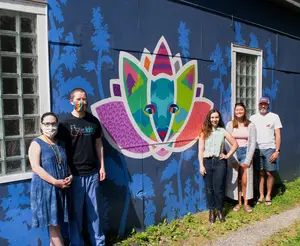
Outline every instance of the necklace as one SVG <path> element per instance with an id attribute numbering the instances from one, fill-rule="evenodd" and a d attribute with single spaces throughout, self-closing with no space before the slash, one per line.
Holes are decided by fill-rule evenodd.
<path id="1" fill-rule="evenodd" d="M 62 159 L 57 145 L 55 143 L 54 146 L 56 147 L 57 151 L 53 148 L 53 143 L 52 145 L 48 137 L 44 135 L 44 138 L 49 145 L 53 152 L 56 158 L 57 163 L 59 166 L 60 169 L 61 167 Z"/>

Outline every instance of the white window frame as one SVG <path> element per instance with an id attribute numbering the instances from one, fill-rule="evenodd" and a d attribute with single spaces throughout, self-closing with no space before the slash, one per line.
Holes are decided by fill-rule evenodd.
<path id="1" fill-rule="evenodd" d="M 50 93 L 49 65 L 48 38 L 48 16 L 47 3 L 42 1 L 34 1 L 16 0 L 12 1 L 6 0 L 0 0 L 0 9 L 2 10 L 13 11 L 21 13 L 28 13 L 36 15 L 36 25 L 37 45 L 37 49 L 38 65 L 37 63 L 38 81 L 39 107 L 40 115 L 51 110 Z M 0 177 L 0 184 L 5 183 L 23 180 L 31 179 L 32 175 L 32 172 L 26 172 L 22 173 L 10 174 Z"/>
<path id="2" fill-rule="evenodd" d="M 232 112 L 232 118 L 234 115 L 234 110 L 233 110 L 236 103 L 236 53 L 240 53 L 257 56 L 257 65 L 256 74 L 257 78 L 256 85 L 256 105 L 258 105 L 259 100 L 262 95 L 262 66 L 263 52 L 262 50 L 250 47 L 243 46 L 232 43 L 231 46 L 231 56 L 232 66 L 231 70 L 232 84 L 231 88 L 232 96 L 232 106 L 231 104 Z M 258 112 L 258 108 L 256 108 L 256 112 Z"/>

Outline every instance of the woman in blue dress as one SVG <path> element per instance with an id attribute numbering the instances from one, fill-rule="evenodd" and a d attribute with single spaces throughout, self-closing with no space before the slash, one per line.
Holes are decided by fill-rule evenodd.
<path id="1" fill-rule="evenodd" d="M 60 224 L 68 221 L 68 207 L 67 192 L 66 190 L 70 185 L 72 181 L 72 177 L 69 173 L 65 151 L 61 142 L 56 141 L 55 137 L 57 133 L 58 121 L 57 116 L 53 113 L 49 112 L 42 115 L 41 120 L 41 127 L 42 135 L 34 139 L 33 140 L 29 148 L 29 158 L 32 169 L 34 173 L 32 177 L 31 186 L 31 200 L 32 222 L 32 227 L 49 227 L 50 245 L 57 246 L 64 246 L 60 228 Z"/>

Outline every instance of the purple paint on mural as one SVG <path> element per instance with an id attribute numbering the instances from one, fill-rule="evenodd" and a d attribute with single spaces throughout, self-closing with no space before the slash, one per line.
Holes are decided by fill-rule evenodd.
<path id="1" fill-rule="evenodd" d="M 119 84 L 113 84 L 113 92 L 114 96 L 119 96 L 120 98 L 121 94 L 121 89 Z"/>
<path id="2" fill-rule="evenodd" d="M 201 95 L 201 88 L 198 87 L 196 91 L 196 97 L 200 97 Z"/>
<path id="3" fill-rule="evenodd" d="M 136 131 L 132 125 L 128 116 L 125 108 L 123 102 L 111 102 L 104 105 L 99 106 L 96 110 L 100 121 L 103 125 L 114 141 L 118 143 L 119 147 L 123 149 L 130 148 L 130 152 L 137 153 L 145 153 L 149 151 L 148 143 L 143 140 Z M 112 117 L 105 117 L 108 113 Z M 137 147 L 131 147 L 135 145 Z"/>

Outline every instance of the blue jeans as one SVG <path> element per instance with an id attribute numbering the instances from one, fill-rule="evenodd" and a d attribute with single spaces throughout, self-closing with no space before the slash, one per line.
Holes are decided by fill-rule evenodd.
<path id="1" fill-rule="evenodd" d="M 277 168 L 277 159 L 275 162 L 271 163 L 269 160 L 273 153 L 275 153 L 275 149 L 270 148 L 268 149 L 256 149 L 255 151 L 254 166 L 256 171 L 266 170 L 267 171 L 275 171 Z"/>
<path id="2" fill-rule="evenodd" d="M 238 147 L 238 149 L 236 151 L 237 158 L 239 162 L 240 163 L 244 163 L 245 159 L 246 159 L 247 151 L 247 147 Z"/>
<path id="3" fill-rule="evenodd" d="M 102 229 L 100 224 L 99 211 L 100 209 L 99 204 L 100 194 L 99 173 L 86 176 L 74 176 L 71 186 L 71 195 L 70 193 L 71 201 L 71 216 L 69 224 L 71 246 L 84 246 L 82 234 L 83 226 L 83 215 L 86 218 L 91 241 L 93 245 L 100 246 L 105 245 L 105 237 Z"/>
<path id="4" fill-rule="evenodd" d="M 214 158 L 204 158 L 204 166 L 206 170 L 206 174 L 204 175 L 204 179 L 206 195 L 206 200 L 207 208 L 211 210 L 212 209 L 220 209 L 223 207 L 225 192 L 226 170 L 226 162 L 225 160 L 221 160 L 218 158 L 212 157 Z"/>

